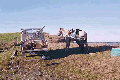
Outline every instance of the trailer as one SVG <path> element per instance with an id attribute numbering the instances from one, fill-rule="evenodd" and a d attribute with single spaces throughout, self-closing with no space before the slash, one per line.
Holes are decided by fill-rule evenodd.
<path id="1" fill-rule="evenodd" d="M 24 29 L 20 29 L 22 30 L 21 35 L 21 43 L 20 48 L 22 56 L 26 56 L 25 55 L 26 52 L 31 54 L 35 54 L 37 52 L 44 51 L 48 51 L 48 42 L 49 41 L 45 40 L 45 38 L 44 34 L 43 29 L 45 26 L 42 28 L 34 28 Z"/>

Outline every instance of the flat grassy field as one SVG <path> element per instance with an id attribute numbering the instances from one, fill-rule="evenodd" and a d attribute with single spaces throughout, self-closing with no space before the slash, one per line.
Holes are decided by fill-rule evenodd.
<path id="1" fill-rule="evenodd" d="M 120 79 L 120 56 L 116 57 L 112 57 L 109 55 L 111 55 L 110 51 L 112 47 L 107 45 L 101 44 L 89 44 L 89 53 L 94 53 L 92 54 L 85 54 L 81 53 L 76 43 L 71 43 L 70 47 L 71 48 L 67 51 L 64 50 L 66 44 L 62 42 L 57 43 L 55 39 L 58 39 L 54 37 L 56 36 L 46 36 L 46 39 L 50 39 L 47 41 L 51 41 L 49 44 L 49 51 L 47 52 L 41 52 L 41 54 L 48 54 L 46 55 L 51 57 L 50 58 L 49 60 L 39 60 L 37 59 L 42 59 L 41 56 L 42 55 L 31 55 L 27 53 L 26 54 L 26 58 L 22 57 L 20 52 L 19 47 L 19 46 L 14 48 L 16 49 L 10 48 L 6 49 L 5 47 L 6 47 L 5 43 L 8 44 L 13 41 L 15 37 L 18 37 L 18 41 L 20 41 L 20 33 L 7 33 L 3 34 L 0 34 L 0 45 L 4 52 L 1 52 L 0 55 L 0 80 L 12 79 L 15 80 L 36 80 L 60 80 L 87 80 L 91 79 L 96 80 L 104 80 L 108 79 L 109 80 Z M 17 63 L 19 63 L 19 69 L 15 67 L 16 63 L 15 60 L 12 67 L 10 67 L 10 57 L 12 54 L 14 50 L 18 49 L 18 54 Z"/>

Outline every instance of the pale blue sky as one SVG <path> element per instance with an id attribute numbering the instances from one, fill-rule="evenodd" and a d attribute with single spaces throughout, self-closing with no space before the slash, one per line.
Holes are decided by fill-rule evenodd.
<path id="1" fill-rule="evenodd" d="M 75 28 L 81 29 L 87 32 L 88 34 L 88 41 L 116 41 L 120 42 L 120 1 L 118 0 L 0 0 L 0 33 L 9 32 L 20 32 L 21 30 L 21 28 L 31 28 L 47 26 L 44 29 L 44 31 L 49 33 L 52 34 L 57 34 L 58 31 L 60 27 L 62 27 L 68 29 L 72 29 L 70 28 L 77 29 Z"/>

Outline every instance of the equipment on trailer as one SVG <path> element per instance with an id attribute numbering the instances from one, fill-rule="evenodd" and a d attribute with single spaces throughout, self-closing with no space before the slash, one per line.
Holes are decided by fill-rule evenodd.
<path id="1" fill-rule="evenodd" d="M 37 52 L 44 51 L 48 51 L 48 43 L 46 39 L 45 41 L 45 35 L 44 37 L 43 29 L 45 26 L 42 28 L 36 28 L 24 29 L 20 29 L 22 30 L 21 35 L 21 43 L 20 47 L 22 55 L 23 56 L 25 56 L 26 51 L 27 52 L 31 54 L 35 54 Z"/>

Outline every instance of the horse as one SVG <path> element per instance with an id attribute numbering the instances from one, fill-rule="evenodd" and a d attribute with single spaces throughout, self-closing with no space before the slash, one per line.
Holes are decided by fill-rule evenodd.
<path id="1" fill-rule="evenodd" d="M 84 51 L 86 53 L 88 52 L 88 44 L 87 44 L 87 33 L 86 32 L 79 29 L 76 29 L 76 31 L 75 34 L 76 36 L 75 36 L 75 39 L 78 44 L 81 42 L 83 43 L 78 46 L 81 46 L 82 45 L 83 48 L 87 48 L 83 50 L 86 50 Z M 86 51 L 86 52 L 85 51 Z"/>
<path id="2" fill-rule="evenodd" d="M 86 52 L 88 47 L 87 42 L 87 33 L 86 32 L 79 29 L 76 29 L 76 31 L 72 29 L 71 30 L 67 30 L 63 28 L 60 28 L 60 30 L 58 34 L 59 37 L 61 35 L 66 38 L 66 49 L 68 49 L 70 45 L 70 41 L 72 40 L 77 41 L 75 42 L 79 45 L 80 49 L 80 50 L 84 48 L 85 45 L 86 49 Z M 83 51 L 84 51 L 84 50 L 83 49 Z"/>
<path id="3" fill-rule="evenodd" d="M 64 37 L 64 38 L 66 42 L 66 47 L 65 51 L 67 51 L 70 45 L 71 39 L 70 30 L 67 30 L 63 28 L 60 28 L 58 35 L 59 36 L 63 35 L 61 36 Z"/>

